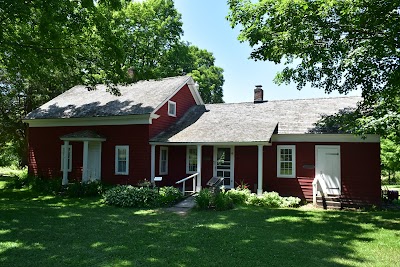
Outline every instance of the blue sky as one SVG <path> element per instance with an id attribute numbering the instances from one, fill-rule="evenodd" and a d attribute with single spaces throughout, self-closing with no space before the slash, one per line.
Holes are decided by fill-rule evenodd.
<path id="1" fill-rule="evenodd" d="M 228 103 L 237 102 L 247 102 L 253 100 L 253 90 L 255 85 L 262 84 L 264 91 L 264 99 L 269 100 L 340 96 L 340 94 L 336 92 L 329 94 L 325 94 L 323 90 L 307 87 L 298 92 L 294 84 L 277 86 L 279 85 L 274 84 L 273 79 L 277 71 L 283 69 L 283 65 L 276 65 L 271 62 L 262 62 L 249 59 L 251 48 L 247 43 L 240 43 L 237 39 L 239 29 L 231 29 L 230 25 L 226 18 L 228 11 L 226 0 L 175 0 L 175 6 L 182 16 L 184 34 L 183 39 L 190 42 L 200 48 L 205 49 L 213 53 L 216 59 L 216 65 L 223 68 L 225 81 L 223 88 L 224 94 L 224 101 Z M 358 91 L 353 91 L 348 95 L 360 95 Z"/>

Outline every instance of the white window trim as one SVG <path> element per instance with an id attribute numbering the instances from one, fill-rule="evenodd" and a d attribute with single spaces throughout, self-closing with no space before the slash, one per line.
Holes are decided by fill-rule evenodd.
<path id="1" fill-rule="evenodd" d="M 280 178 L 296 178 L 296 146 L 294 145 L 277 145 L 277 177 Z M 292 151 L 292 175 L 288 175 L 282 174 L 280 172 L 280 165 L 281 161 L 280 158 L 281 150 L 284 149 L 291 149 Z"/>
<path id="2" fill-rule="evenodd" d="M 159 175 L 167 175 L 168 173 L 168 147 L 160 147 L 160 151 L 159 164 Z M 166 168 L 164 172 L 162 170 L 162 151 L 166 151 Z"/>
<path id="3" fill-rule="evenodd" d="M 68 150 L 69 148 L 68 154 L 69 152 L 68 159 L 68 172 L 71 172 L 72 170 L 72 145 L 68 145 Z M 64 159 L 64 146 L 66 145 L 61 145 L 61 171 L 63 171 Z"/>
<path id="4" fill-rule="evenodd" d="M 129 146 L 127 145 L 119 145 L 115 146 L 115 174 L 118 175 L 128 175 L 129 173 Z M 119 172 L 118 169 L 118 151 L 121 149 L 125 149 L 126 151 L 126 172 Z"/>
<path id="5" fill-rule="evenodd" d="M 189 174 L 193 174 L 197 172 L 197 170 L 194 171 L 190 171 L 189 166 L 189 150 L 191 149 L 195 149 L 196 151 L 196 170 L 197 168 L 197 146 L 187 146 L 186 153 L 186 173 Z"/>
<path id="6" fill-rule="evenodd" d="M 168 114 L 169 116 L 176 117 L 176 110 L 177 112 L 176 107 L 177 107 L 176 102 L 169 100 L 168 103 Z M 173 105 L 174 107 L 174 113 L 171 112 L 170 105 Z"/>

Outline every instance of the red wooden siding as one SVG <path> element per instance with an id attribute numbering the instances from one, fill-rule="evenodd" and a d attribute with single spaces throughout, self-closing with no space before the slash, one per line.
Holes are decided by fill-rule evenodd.
<path id="1" fill-rule="evenodd" d="M 168 128 L 171 124 L 175 122 L 186 113 L 188 109 L 196 104 L 196 103 L 187 84 L 181 88 L 170 100 L 176 102 L 176 117 L 172 117 L 168 115 L 168 102 L 163 105 L 157 112 L 156 114 L 161 116 L 157 119 L 153 119 L 152 123 L 149 128 L 150 138 L 154 137 L 159 133 Z"/>
<path id="2" fill-rule="evenodd" d="M 248 184 L 250 188 L 253 192 L 257 192 L 258 170 L 258 146 L 236 146 L 235 149 L 235 164 L 234 168 L 235 182 L 234 188 L 243 181 L 244 183 Z M 265 156 L 265 150 L 264 152 L 264 158 Z M 268 160 L 267 158 L 263 160 Z"/>
<path id="3" fill-rule="evenodd" d="M 315 165 L 315 145 L 339 145 L 341 150 L 341 173 L 342 197 L 346 202 L 350 199 L 357 200 L 361 203 L 376 204 L 380 203 L 380 145 L 376 143 L 274 143 L 272 147 L 264 147 L 264 156 L 267 155 L 264 161 L 264 190 L 269 191 L 276 191 L 285 196 L 297 196 L 303 199 L 312 200 L 312 182 L 315 176 L 315 169 L 310 169 L 304 168 L 304 165 Z M 296 145 L 296 178 L 277 178 L 277 145 Z"/>
<path id="4" fill-rule="evenodd" d="M 148 143 L 148 125 L 123 125 L 119 126 L 100 126 L 78 127 L 42 127 L 29 129 L 29 173 L 36 175 L 51 178 L 60 178 L 62 175 L 60 170 L 61 166 L 61 146 L 63 143 L 59 137 L 66 134 L 84 130 L 92 130 L 106 137 L 106 141 L 102 143 L 102 160 L 101 164 L 102 180 L 109 183 L 122 183 L 135 184 L 139 180 L 150 179 L 150 146 Z M 115 175 L 115 145 L 129 145 L 129 175 Z M 81 179 L 83 160 L 83 146 L 82 142 L 71 142 L 73 153 L 73 170 L 69 175 L 70 180 Z"/>

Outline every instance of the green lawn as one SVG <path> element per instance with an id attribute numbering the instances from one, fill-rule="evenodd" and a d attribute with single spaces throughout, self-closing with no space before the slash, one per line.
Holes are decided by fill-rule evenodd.
<path id="1" fill-rule="evenodd" d="M 299 209 L 283 209 L 239 208 L 224 212 L 203 212 L 193 211 L 184 217 L 164 211 L 115 208 L 102 205 L 99 199 L 66 199 L 50 197 L 37 197 L 29 191 L 13 191 L 0 190 L 0 266 L 250 266 L 400 266 L 400 212 L 385 212 L 326 211 Z"/>

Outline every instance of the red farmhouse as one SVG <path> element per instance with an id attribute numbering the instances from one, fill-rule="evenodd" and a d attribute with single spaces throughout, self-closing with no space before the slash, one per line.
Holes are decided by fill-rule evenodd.
<path id="1" fill-rule="evenodd" d="M 200 190 L 212 176 L 224 177 L 224 187 L 231 188 L 243 181 L 249 185 L 254 192 L 275 191 L 283 195 L 297 196 L 311 201 L 314 181 L 314 193 L 339 196 L 346 201 L 378 204 L 380 200 L 380 138 L 376 135 L 368 135 L 365 139 L 347 134 L 328 134 L 316 133 L 315 124 L 324 115 L 330 115 L 349 108 L 354 108 L 361 97 L 349 97 L 272 101 L 264 101 L 261 86 L 256 87 L 254 102 L 229 104 L 204 104 L 192 78 L 187 75 L 159 80 L 141 81 L 131 85 L 118 87 L 122 96 L 110 95 L 104 86 L 98 86 L 98 90 L 86 91 L 84 86 L 75 86 L 27 115 L 25 122 L 29 123 L 29 173 L 37 176 L 60 179 L 66 184 L 70 181 L 84 181 L 101 180 L 108 183 L 123 184 L 135 184 L 144 179 L 152 180 L 156 177 L 162 177 L 162 184 L 174 185 L 180 179 L 193 175 L 196 191 Z"/>

